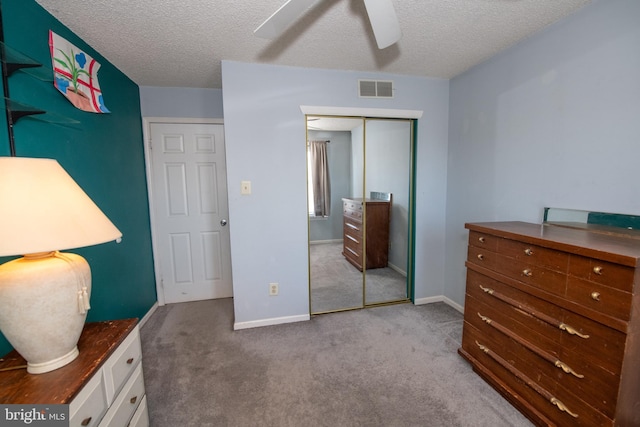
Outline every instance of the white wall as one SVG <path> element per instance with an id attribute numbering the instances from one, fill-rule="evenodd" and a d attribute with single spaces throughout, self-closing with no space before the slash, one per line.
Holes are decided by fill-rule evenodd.
<path id="1" fill-rule="evenodd" d="M 461 304 L 464 300 L 466 241 L 465 222 L 504 220 L 541 221 L 544 206 L 633 214 L 640 215 L 640 22 L 640 0 L 607 0 L 596 2 L 543 32 L 451 81 L 447 203 L 446 296 Z"/>
<path id="2" fill-rule="evenodd" d="M 418 125 L 418 146 L 416 254 L 416 298 L 442 295 L 444 280 L 444 243 L 449 81 L 419 77 L 288 67 L 223 61 L 222 66 L 225 123 L 236 328 L 304 319 L 309 314 L 305 160 L 305 121 L 299 105 L 424 110 Z M 383 100 L 362 99 L 357 96 L 357 82 L 359 78 L 395 80 L 395 98 Z M 248 196 L 239 195 L 241 180 L 251 180 L 253 193 Z M 268 282 L 279 282 L 280 296 L 269 297 Z"/>
<path id="3" fill-rule="evenodd" d="M 143 117 L 195 118 L 222 118 L 223 111 L 222 104 L 222 89 L 214 89 L 185 88 L 141 86 L 140 91 L 141 113 Z"/>
<path id="4" fill-rule="evenodd" d="M 402 271 L 406 273 L 408 257 L 409 202 L 411 159 L 411 121 L 366 120 L 366 165 L 365 169 L 366 179 L 366 192 L 368 196 L 373 191 L 392 194 L 392 208 L 390 222 L 389 239 L 390 246 L 388 255 L 389 263 Z"/>

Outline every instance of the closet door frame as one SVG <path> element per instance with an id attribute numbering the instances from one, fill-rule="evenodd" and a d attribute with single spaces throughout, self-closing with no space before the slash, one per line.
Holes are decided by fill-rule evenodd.
<path id="1" fill-rule="evenodd" d="M 415 301 L 415 288 L 414 284 L 415 262 L 414 258 L 415 248 L 415 215 L 416 177 L 417 125 L 417 121 L 422 115 L 422 111 L 414 110 L 370 109 L 335 107 L 325 107 L 301 106 L 301 110 L 305 115 L 305 130 L 307 116 L 327 116 L 351 118 L 362 118 L 364 127 L 367 119 L 410 119 L 410 153 L 409 190 L 409 206 L 407 243 L 408 249 L 406 288 L 406 299 L 376 302 L 367 304 L 365 295 L 366 279 L 366 267 L 363 272 L 362 306 L 358 307 L 340 308 L 333 311 L 340 311 Z M 321 314 L 312 311 L 311 290 L 311 273 L 309 279 L 309 314 Z M 363 188 L 365 179 L 363 176 Z"/>

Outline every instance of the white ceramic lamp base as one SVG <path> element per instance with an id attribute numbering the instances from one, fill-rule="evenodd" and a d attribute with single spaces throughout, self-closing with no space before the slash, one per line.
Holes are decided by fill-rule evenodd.
<path id="1" fill-rule="evenodd" d="M 34 374 L 45 373 L 59 368 L 68 364 L 78 356 L 77 344 L 86 320 L 91 288 L 91 277 L 90 268 L 85 259 L 78 255 L 67 253 L 52 252 L 30 255 L 0 265 L 0 329 L 14 349 L 27 360 L 27 372 Z"/>

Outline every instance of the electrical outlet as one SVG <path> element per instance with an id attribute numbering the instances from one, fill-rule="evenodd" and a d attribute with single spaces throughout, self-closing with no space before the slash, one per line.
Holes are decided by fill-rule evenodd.
<path id="1" fill-rule="evenodd" d="M 250 195 L 251 193 L 251 181 L 241 181 L 241 194 L 244 195 Z"/>
<path id="2" fill-rule="evenodd" d="M 276 296 L 278 295 L 279 287 L 278 283 L 269 283 L 269 295 L 272 296 Z"/>

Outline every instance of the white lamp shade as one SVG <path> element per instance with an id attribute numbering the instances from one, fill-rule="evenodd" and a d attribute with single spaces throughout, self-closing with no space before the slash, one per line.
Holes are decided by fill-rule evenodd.
<path id="1" fill-rule="evenodd" d="M 56 160 L 46 159 L 11 157 L 0 157 L 0 256 L 20 255 L 83 247 L 119 239 L 123 235 L 66 172 Z"/>

